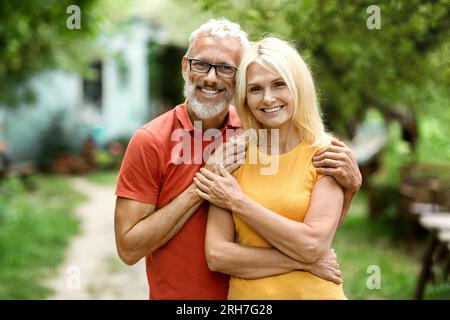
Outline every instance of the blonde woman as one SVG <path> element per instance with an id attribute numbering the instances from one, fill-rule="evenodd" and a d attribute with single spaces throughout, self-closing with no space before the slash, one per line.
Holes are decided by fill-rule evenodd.
<path id="1" fill-rule="evenodd" d="M 228 299 L 346 299 L 340 280 L 340 272 L 337 268 L 334 281 L 326 280 L 308 271 L 308 267 L 297 268 L 290 262 L 299 261 L 313 265 L 330 255 L 331 244 L 340 220 L 343 204 L 343 190 L 332 177 L 319 175 L 312 163 L 313 156 L 320 149 L 329 145 L 331 138 L 325 131 L 321 117 L 314 82 L 309 69 L 297 51 L 286 41 L 273 37 L 268 37 L 252 45 L 244 54 L 239 67 L 235 92 L 235 104 L 245 129 L 258 133 L 254 137 L 256 143 L 250 144 L 245 163 L 232 175 L 220 167 L 220 176 L 203 168 L 194 179 L 200 196 L 211 203 L 208 216 L 205 248 L 208 265 L 211 270 L 230 274 Z M 278 252 L 279 266 L 270 270 L 260 269 L 262 259 L 243 266 L 246 256 L 230 256 L 227 252 L 234 243 Z M 270 174 L 261 174 L 264 168 L 276 161 L 278 169 Z"/>

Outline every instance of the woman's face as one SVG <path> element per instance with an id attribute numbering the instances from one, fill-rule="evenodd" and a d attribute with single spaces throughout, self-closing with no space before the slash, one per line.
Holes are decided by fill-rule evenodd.
<path id="1" fill-rule="evenodd" d="M 256 62 L 252 62 L 247 69 L 247 81 L 246 90 L 247 104 L 255 118 L 266 128 L 280 128 L 289 126 L 293 126 L 292 117 L 294 109 L 294 103 L 292 95 L 284 79 L 275 71 L 265 67 Z"/>

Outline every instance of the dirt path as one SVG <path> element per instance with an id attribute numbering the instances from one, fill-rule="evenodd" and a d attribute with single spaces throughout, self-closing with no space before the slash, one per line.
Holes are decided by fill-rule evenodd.
<path id="1" fill-rule="evenodd" d="M 54 290 L 54 294 L 48 299 L 148 299 L 148 291 L 145 273 L 145 263 L 143 258 L 138 264 L 131 267 L 127 266 L 118 259 L 116 252 L 113 227 L 114 193 L 114 187 L 94 184 L 82 178 L 75 178 L 73 182 L 74 188 L 87 196 L 88 200 L 79 206 L 76 211 L 81 220 L 81 232 L 72 241 L 66 253 L 65 261 L 58 270 L 56 276 L 48 281 L 48 286 Z"/>

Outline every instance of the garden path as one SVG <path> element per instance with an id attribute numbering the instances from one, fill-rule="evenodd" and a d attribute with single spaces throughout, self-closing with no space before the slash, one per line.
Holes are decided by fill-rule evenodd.
<path id="1" fill-rule="evenodd" d="M 81 231 L 71 242 L 67 251 L 65 260 L 59 268 L 55 277 L 49 280 L 48 286 L 54 290 L 54 294 L 48 299 L 125 299 L 148 299 L 148 287 L 145 272 L 145 263 L 144 258 L 135 265 L 130 267 L 121 262 L 116 252 L 114 233 L 114 205 L 115 201 L 114 186 L 94 184 L 82 178 L 74 178 L 73 183 L 76 190 L 86 195 L 88 200 L 80 205 L 75 212 L 81 221 Z"/>

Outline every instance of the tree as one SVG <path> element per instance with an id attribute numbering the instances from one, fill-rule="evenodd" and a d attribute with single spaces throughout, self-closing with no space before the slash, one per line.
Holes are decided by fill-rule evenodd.
<path id="1" fill-rule="evenodd" d="M 46 1 L 34 0 L 16 0 L 14 1 L 2 1 L 0 6 L 0 104 L 7 106 L 14 106 L 21 102 L 32 100 L 33 96 L 27 85 L 27 80 L 37 73 L 47 68 L 56 66 L 76 70 L 82 70 L 87 64 L 88 56 L 85 52 L 92 52 L 93 41 L 102 26 L 101 22 L 110 16 L 110 11 L 103 0 L 50 0 Z M 68 28 L 66 22 L 73 12 L 66 9 L 71 5 L 76 5 L 80 8 L 81 18 L 80 30 Z"/>
<path id="2" fill-rule="evenodd" d="M 436 155 L 450 154 L 448 142 L 450 115 L 448 111 L 450 76 L 449 60 L 450 52 L 450 0 L 427 1 L 415 0 L 407 1 L 387 0 L 374 7 L 372 1 L 314 0 L 220 0 L 199 0 L 200 8 L 239 22 L 254 40 L 268 34 L 276 34 L 291 40 L 311 67 L 319 89 L 321 105 L 327 126 L 341 137 L 352 138 L 358 125 L 364 118 L 368 110 L 375 109 L 384 117 L 385 123 L 394 119 L 400 121 L 403 137 L 415 151 L 419 136 L 418 128 L 426 128 L 432 135 L 427 136 L 424 150 L 429 150 L 431 137 L 436 149 L 432 155 L 426 153 L 426 161 L 435 160 Z M 390 165 L 379 152 L 363 169 L 364 180 L 370 203 L 370 216 L 396 207 L 395 191 L 399 176 L 397 171 L 403 164 Z M 382 184 L 375 184 L 372 175 L 382 162 L 388 175 L 381 174 Z M 431 121 L 417 122 L 419 116 L 430 120 L 440 119 L 432 123 L 437 128 L 433 133 L 428 125 Z M 380 15 L 379 28 L 371 28 L 374 23 L 374 12 L 379 10 Z M 392 155 L 400 162 L 399 154 L 390 152 L 393 146 L 389 143 L 386 154 Z M 409 152 L 407 161 L 421 158 Z M 437 131 L 440 139 L 434 139 Z M 385 207 L 376 206 L 382 203 Z"/>
<path id="3" fill-rule="evenodd" d="M 370 107 L 377 108 L 387 119 L 394 116 L 403 119 L 401 115 L 414 113 L 425 105 L 429 96 L 424 89 L 432 87 L 442 95 L 449 97 L 450 71 L 448 59 L 450 55 L 450 0 L 432 1 L 384 1 L 379 4 L 381 16 L 381 29 L 368 29 L 367 20 L 372 16 L 366 9 L 373 3 L 369 1 L 283 0 L 250 0 L 246 1 L 230 0 L 200 0 L 200 5 L 203 10 L 212 11 L 218 16 L 225 16 L 230 19 L 238 21 L 254 40 L 266 34 L 277 34 L 293 41 L 311 66 L 320 91 L 322 107 L 329 125 L 334 131 L 351 136 L 354 132 L 354 124 L 360 121 Z"/>

